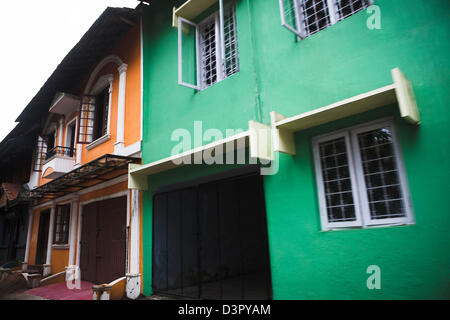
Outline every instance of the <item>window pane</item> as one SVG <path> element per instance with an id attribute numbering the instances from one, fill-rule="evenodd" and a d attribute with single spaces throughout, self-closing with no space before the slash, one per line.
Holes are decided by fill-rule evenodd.
<path id="1" fill-rule="evenodd" d="M 330 16 L 327 4 L 327 0 L 299 0 L 299 7 L 300 15 L 302 18 L 301 29 L 305 31 L 306 36 L 311 35 L 325 28 L 331 24 Z"/>
<path id="2" fill-rule="evenodd" d="M 358 139 L 364 176 L 366 183 L 371 219 L 380 219 L 402 217 L 406 216 L 404 201 L 402 195 L 398 168 L 394 151 L 391 132 L 388 128 L 382 128 L 358 134 Z"/>
<path id="3" fill-rule="evenodd" d="M 281 0 L 283 1 L 284 15 L 286 24 L 295 29 L 297 29 L 297 15 L 295 6 L 300 2 L 297 0 Z"/>
<path id="4" fill-rule="evenodd" d="M 325 142 L 319 144 L 319 149 L 321 166 L 327 210 L 328 222 L 356 221 L 356 217 L 348 160 L 348 156 L 346 148 L 345 137 Z"/>
<path id="5" fill-rule="evenodd" d="M 217 82 L 217 68 L 216 61 L 217 57 L 216 52 L 216 41 L 215 18 L 208 20 L 200 26 L 200 45 L 201 67 L 201 75 L 202 83 L 203 87 L 207 87 Z"/>
<path id="6" fill-rule="evenodd" d="M 365 8 L 369 6 L 369 1 L 367 0 L 337 0 L 335 5 L 336 7 L 337 21 L 341 20 Z"/>
<path id="7" fill-rule="evenodd" d="M 224 69 L 225 75 L 224 77 L 227 77 L 238 72 L 239 70 L 238 50 L 238 46 L 236 28 L 236 22 L 235 9 L 234 5 L 224 9 L 224 49 L 225 55 L 224 59 L 225 67 Z"/>

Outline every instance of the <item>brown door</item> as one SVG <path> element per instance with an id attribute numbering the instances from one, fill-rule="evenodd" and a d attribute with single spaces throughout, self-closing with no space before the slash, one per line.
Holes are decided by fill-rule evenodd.
<path id="1" fill-rule="evenodd" d="M 120 197 L 96 202 L 87 205 L 83 207 L 83 211 L 80 266 L 82 279 L 88 281 L 98 284 L 110 282 L 125 275 L 126 253 L 126 197 Z"/>
<path id="2" fill-rule="evenodd" d="M 82 221 L 82 231 L 80 245 L 80 266 L 82 278 L 84 280 L 92 282 L 96 282 L 96 272 L 95 274 L 96 266 L 96 247 L 97 243 L 96 239 L 97 233 L 97 228 L 96 224 L 97 218 L 97 203 L 95 202 L 83 206 Z"/>

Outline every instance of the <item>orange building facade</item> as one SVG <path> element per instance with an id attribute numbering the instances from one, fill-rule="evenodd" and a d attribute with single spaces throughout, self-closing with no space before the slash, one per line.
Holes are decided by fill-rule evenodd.
<path id="1" fill-rule="evenodd" d="M 141 194 L 138 190 L 129 190 L 127 180 L 128 163 L 141 163 L 142 112 L 141 79 L 141 27 L 139 17 L 135 24 L 115 40 L 106 53 L 89 66 L 76 84 L 69 90 L 56 92 L 48 110 L 43 129 L 37 140 L 29 182 L 30 194 L 34 201 L 29 213 L 29 225 L 23 270 L 41 270 L 44 276 L 61 274 L 60 281 L 79 279 L 96 284 L 108 283 L 123 277 L 127 280 L 127 297 L 136 299 L 141 291 L 141 253 L 142 249 L 140 229 L 142 215 Z"/>

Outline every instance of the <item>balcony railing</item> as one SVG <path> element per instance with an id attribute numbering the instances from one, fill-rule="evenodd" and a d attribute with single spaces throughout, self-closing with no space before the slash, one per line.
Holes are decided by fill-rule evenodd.
<path id="1" fill-rule="evenodd" d="M 47 160 L 54 156 L 58 156 L 73 157 L 75 153 L 75 149 L 71 147 L 55 146 L 57 147 L 55 147 L 51 149 L 46 152 L 45 160 Z"/>

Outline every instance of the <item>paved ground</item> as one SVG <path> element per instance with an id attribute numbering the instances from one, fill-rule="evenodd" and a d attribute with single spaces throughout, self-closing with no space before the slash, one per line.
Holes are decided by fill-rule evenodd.
<path id="1" fill-rule="evenodd" d="M 56 300 L 92 300 L 92 288 L 93 284 L 85 281 L 81 281 L 81 287 L 78 289 L 71 289 L 67 288 L 66 282 L 61 282 L 40 287 L 28 290 L 23 293 L 27 294 L 40 297 L 45 299 Z"/>
<path id="2" fill-rule="evenodd" d="M 0 280 L 0 300 L 44 300 L 42 297 L 26 294 L 25 291 L 28 290 L 27 283 L 25 279 L 19 274 L 10 274 L 6 279 Z"/>
<path id="3" fill-rule="evenodd" d="M 54 300 L 92 300 L 92 283 L 81 281 L 81 289 L 68 289 L 65 282 L 61 282 L 40 287 L 32 289 L 29 289 L 26 281 L 21 274 L 10 274 L 6 279 L 0 280 L 0 300 L 45 300 L 49 299 Z"/>

